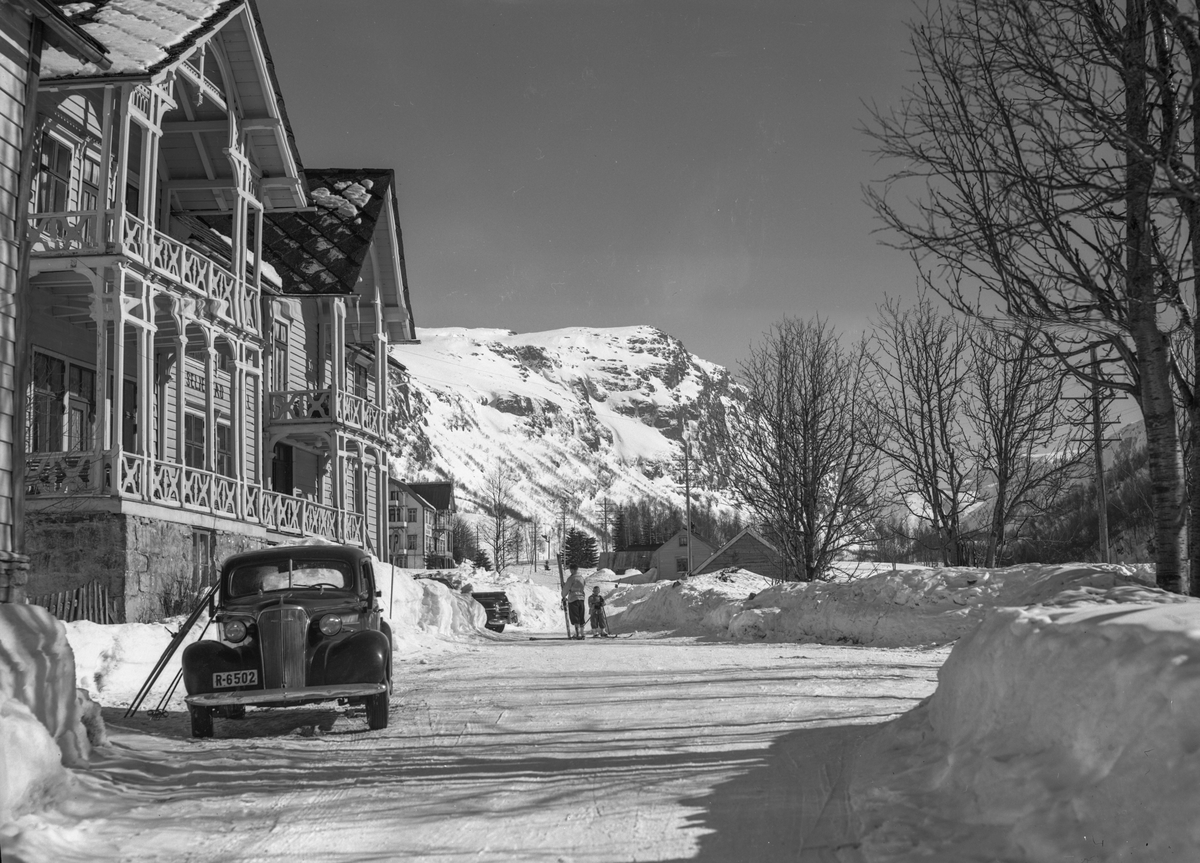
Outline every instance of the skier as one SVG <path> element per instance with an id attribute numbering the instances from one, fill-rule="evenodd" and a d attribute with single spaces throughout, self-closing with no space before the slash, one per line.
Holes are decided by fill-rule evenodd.
<path id="1" fill-rule="evenodd" d="M 567 608 L 570 622 L 575 630 L 574 639 L 582 640 L 584 636 L 584 603 L 586 595 L 586 585 L 584 577 L 578 574 L 578 564 L 570 564 L 570 573 L 564 585 L 563 605 Z"/>
<path id="2" fill-rule="evenodd" d="M 598 637 L 609 637 L 606 614 L 604 609 L 605 601 L 600 592 L 600 587 L 596 584 L 588 600 L 593 638 Z"/>

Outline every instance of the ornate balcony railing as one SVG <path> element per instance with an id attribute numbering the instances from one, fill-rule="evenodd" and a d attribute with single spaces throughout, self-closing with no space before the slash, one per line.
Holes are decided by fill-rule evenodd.
<path id="1" fill-rule="evenodd" d="M 335 402 L 331 389 L 313 390 L 277 391 L 269 393 L 269 423 L 278 425 L 334 422 L 382 439 L 386 436 L 386 418 L 384 412 L 376 405 L 352 394 L 341 392 Z"/>
<path id="2" fill-rule="evenodd" d="M 143 501 L 193 512 L 221 515 L 261 525 L 271 530 L 295 536 L 320 536 L 332 541 L 364 546 L 368 543 L 366 516 L 269 490 L 233 477 L 124 452 L 114 454 L 58 453 L 33 453 L 26 457 L 25 495 L 32 500 L 50 498 L 69 499 L 110 496 Z"/>
<path id="3" fill-rule="evenodd" d="M 159 231 L 128 212 L 121 215 L 119 232 L 115 230 L 116 211 L 93 211 L 36 213 L 29 217 L 32 241 L 31 252 L 38 256 L 120 253 L 143 265 L 189 293 L 210 303 L 212 311 L 219 317 L 250 329 L 256 329 L 260 326 L 257 292 L 251 282 L 239 279 L 221 263 Z"/>

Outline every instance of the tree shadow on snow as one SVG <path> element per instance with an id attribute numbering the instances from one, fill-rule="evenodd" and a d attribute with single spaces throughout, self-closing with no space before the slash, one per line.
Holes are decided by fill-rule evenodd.
<path id="1" fill-rule="evenodd" d="M 848 788 L 858 747 L 879 725 L 847 725 L 797 730 L 777 738 L 754 768 L 713 788 L 708 794 L 681 802 L 704 810 L 691 818 L 688 825 L 706 832 L 699 838 L 697 853 L 688 861 L 776 863 L 861 863 L 864 859 L 859 851 L 859 826 L 848 802 Z"/>

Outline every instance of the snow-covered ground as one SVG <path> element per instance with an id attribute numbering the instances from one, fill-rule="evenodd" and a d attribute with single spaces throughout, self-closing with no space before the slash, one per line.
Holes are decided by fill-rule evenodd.
<path id="1" fill-rule="evenodd" d="M 502 830 L 508 850 L 530 848 L 529 859 L 555 859 L 541 837 L 550 822 L 576 811 L 558 786 L 560 769 L 588 771 L 586 739 L 600 735 L 607 754 L 633 757 L 651 729 L 717 729 L 770 704 L 778 716 L 755 720 L 763 747 L 749 764 L 735 749 L 685 744 L 690 762 L 713 768 L 676 777 L 655 792 L 656 816 L 624 804 L 645 791 L 632 768 L 604 774 L 605 801 L 588 822 L 603 825 L 602 845 L 574 849 L 573 859 L 769 859 L 774 853 L 750 842 L 731 806 L 713 790 L 760 771 L 792 775 L 791 804 L 818 808 L 798 817 L 842 850 L 818 859 L 888 861 L 1200 860 L 1200 830 L 1191 815 L 1200 803 L 1200 602 L 1156 591 L 1146 568 L 1077 565 L 976 569 L 900 569 L 825 584 L 779 585 L 740 570 L 646 585 L 625 584 L 610 572 L 584 573 L 606 594 L 612 629 L 633 639 L 585 646 L 563 640 L 557 572 L 526 568 L 499 575 L 464 569 L 455 576 L 473 587 L 506 589 L 524 623 L 500 636 L 484 631 L 482 608 L 459 589 L 384 566 L 379 579 L 396 635 L 398 680 L 417 682 L 430 673 L 460 694 L 471 717 L 455 732 L 455 707 L 428 692 L 414 705 L 407 682 L 397 686 L 394 727 L 430 727 L 418 810 L 431 818 L 444 809 L 463 819 L 444 848 L 417 824 L 405 824 L 407 840 L 366 833 L 396 851 L 465 860 L 470 848 L 499 848 L 471 832 Z M 100 626 L 25 620 L 35 637 L 0 627 L 0 740 L 8 807 L 0 816 L 0 848 L 50 860 L 50 849 L 85 849 L 90 824 L 113 843 L 130 824 L 114 814 L 116 805 L 147 807 L 159 770 L 209 770 L 232 755 L 262 750 L 276 776 L 338 763 L 339 775 L 359 775 L 339 747 L 374 753 L 375 764 L 406 763 L 355 717 L 308 720 L 304 711 L 254 711 L 244 725 L 219 722 L 217 742 L 190 742 L 178 695 L 166 705 L 174 719 L 124 721 L 119 715 L 170 636 L 165 625 Z M 784 761 L 817 756 L 779 749 L 842 677 L 862 678 L 837 691 L 866 705 L 905 664 L 938 666 L 938 687 L 912 690 L 882 711 L 836 711 L 816 721 L 842 728 L 909 710 L 894 721 L 835 737 L 818 770 L 794 772 Z M 500 760 L 518 758 L 525 795 L 499 791 L 463 808 L 458 776 L 509 776 L 510 769 L 457 752 L 463 740 L 486 739 L 488 721 L 503 735 Z M 105 706 L 115 742 L 92 754 L 92 771 L 65 770 L 54 757 L 55 739 L 79 740 L 84 703 L 73 699 L 75 682 Z M 246 800 L 212 788 L 202 795 L 205 818 L 250 824 Z M 376 812 L 418 775 L 384 767 L 379 794 L 345 798 Z M 668 667 L 708 695 L 679 717 L 670 680 L 650 679 Z M 296 818 L 329 804 L 266 781 Z M 74 654 L 73 681 L 32 659 L 40 650 L 61 657 L 68 639 Z M 326 822 L 315 835 L 288 827 L 297 854 L 317 847 L 337 829 Z M 644 820 L 635 852 L 607 813 Z M 180 801 L 196 800 L 185 775 L 167 783 Z M 326 728 L 339 749 L 306 740 L 311 727 Z M 164 835 L 184 842 L 190 827 L 170 821 Z M 761 670 L 772 651 L 789 660 L 783 668 Z M 541 800 L 538 817 L 522 815 L 525 798 Z M 704 823 L 716 834 L 679 832 L 685 823 Z M 147 848 L 168 860 L 185 858 L 153 842 Z M 760 799 L 739 791 L 746 818 Z M 552 760 L 569 738 L 570 765 Z M 540 833 L 507 832 L 511 818 Z M 839 649 L 858 661 L 828 662 Z M 118 803 L 97 803 L 98 787 Z"/>
<path id="2" fill-rule="evenodd" d="M 362 713 L 326 708 L 256 711 L 241 722 L 218 720 L 215 739 L 191 741 L 183 717 L 111 721 L 112 742 L 59 808 L 21 818 L 2 839 L 4 863 L 88 863 L 110 861 L 448 861 L 608 863 L 623 860 L 792 861 L 842 845 L 850 825 L 845 757 L 872 727 L 928 696 L 945 651 L 697 642 L 693 639 L 533 640 L 507 634 L 399 668 L 390 726 L 370 733 Z"/>

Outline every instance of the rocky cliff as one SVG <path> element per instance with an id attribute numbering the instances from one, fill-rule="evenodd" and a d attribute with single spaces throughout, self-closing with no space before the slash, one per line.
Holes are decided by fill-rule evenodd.
<path id="1" fill-rule="evenodd" d="M 462 509 L 478 509 L 487 476 L 503 465 L 518 475 L 516 498 L 525 515 L 551 516 L 564 500 L 577 514 L 591 516 L 595 502 L 605 497 L 620 501 L 647 495 L 675 505 L 683 505 L 682 427 L 691 429 L 694 486 L 700 489 L 697 498 L 722 498 L 712 490 L 723 484 L 719 442 L 739 414 L 743 395 L 727 370 L 690 354 L 680 341 L 648 325 L 608 329 L 574 328 L 519 335 L 505 329 L 418 329 L 419 344 L 393 346 L 392 355 L 406 370 L 392 369 L 390 422 L 394 474 L 414 481 L 453 477 Z"/>

